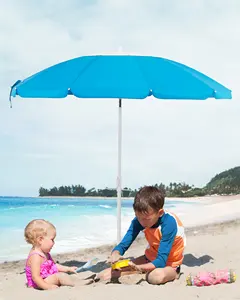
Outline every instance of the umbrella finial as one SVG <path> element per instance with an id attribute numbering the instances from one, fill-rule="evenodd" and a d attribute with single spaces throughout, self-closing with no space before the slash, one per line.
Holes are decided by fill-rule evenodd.
<path id="1" fill-rule="evenodd" d="M 124 47 L 120 46 L 118 48 L 117 54 L 118 52 L 118 55 L 122 55 L 123 53 L 123 48 Z"/>

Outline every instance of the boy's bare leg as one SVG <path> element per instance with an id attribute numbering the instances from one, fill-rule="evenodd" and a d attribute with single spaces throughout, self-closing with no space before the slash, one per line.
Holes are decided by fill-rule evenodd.
<path id="1" fill-rule="evenodd" d="M 147 274 L 147 279 L 148 283 L 155 285 L 164 284 L 164 283 L 172 281 L 179 277 L 179 276 L 174 268 L 170 267 L 166 267 L 164 268 L 157 268 Z"/>

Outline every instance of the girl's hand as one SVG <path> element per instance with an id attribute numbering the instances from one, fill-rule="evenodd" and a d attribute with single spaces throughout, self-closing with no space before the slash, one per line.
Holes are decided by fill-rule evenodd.
<path id="1" fill-rule="evenodd" d="M 79 268 L 75 266 L 71 266 L 73 267 L 68 267 L 66 271 L 67 272 L 71 272 L 77 274 L 76 270 Z"/>

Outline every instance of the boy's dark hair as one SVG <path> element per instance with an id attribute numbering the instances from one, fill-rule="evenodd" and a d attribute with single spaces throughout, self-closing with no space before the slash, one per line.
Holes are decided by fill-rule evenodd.
<path id="1" fill-rule="evenodd" d="M 163 208 L 164 204 L 165 196 L 165 191 L 156 187 L 152 186 L 145 186 L 138 191 L 135 197 L 133 207 L 134 211 L 136 211 L 140 213 L 147 213 L 150 207 L 151 208 L 156 212 Z"/>

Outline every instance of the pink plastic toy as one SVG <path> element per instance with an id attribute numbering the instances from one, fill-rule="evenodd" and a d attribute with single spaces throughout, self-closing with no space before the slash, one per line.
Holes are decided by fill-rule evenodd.
<path id="1" fill-rule="evenodd" d="M 203 286 L 207 286 L 225 283 L 231 283 L 236 281 L 236 273 L 232 270 L 227 269 L 225 270 L 219 270 L 215 272 L 199 272 L 198 274 L 194 276 L 191 273 L 186 279 L 187 285 L 190 286 L 199 286 L 197 287 Z"/>

